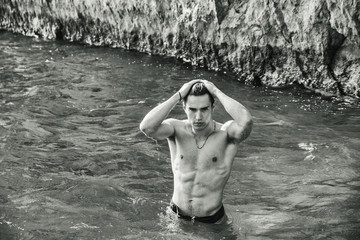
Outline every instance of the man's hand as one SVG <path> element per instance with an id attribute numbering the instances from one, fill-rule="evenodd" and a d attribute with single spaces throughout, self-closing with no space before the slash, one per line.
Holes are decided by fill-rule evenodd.
<path id="1" fill-rule="evenodd" d="M 205 86 L 210 93 L 213 97 L 216 97 L 217 91 L 219 90 L 212 82 L 205 80 L 201 80 L 201 82 L 203 82 Z"/>
<path id="2" fill-rule="evenodd" d="M 180 93 L 182 98 L 184 98 L 189 92 L 191 88 L 195 83 L 200 82 L 202 81 L 200 79 L 196 79 L 191 81 L 190 81 L 186 83 L 180 88 L 179 93 Z"/>

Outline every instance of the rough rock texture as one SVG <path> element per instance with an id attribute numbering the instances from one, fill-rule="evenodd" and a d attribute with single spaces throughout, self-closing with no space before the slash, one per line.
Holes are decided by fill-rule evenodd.
<path id="1" fill-rule="evenodd" d="M 0 28 L 32 36 L 38 36 L 51 39 L 56 38 L 96 45 L 105 45 L 179 57 L 194 64 L 217 70 L 223 70 L 236 73 L 241 80 L 257 84 L 264 84 L 274 86 L 282 86 L 297 83 L 309 88 L 332 94 L 342 94 L 360 97 L 360 0 L 354 0 L 221 0 L 67 0 L 0 0 Z"/>

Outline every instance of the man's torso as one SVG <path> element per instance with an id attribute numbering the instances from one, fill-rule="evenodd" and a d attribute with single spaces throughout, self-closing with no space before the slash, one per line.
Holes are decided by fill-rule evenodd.
<path id="1" fill-rule="evenodd" d="M 222 125 L 217 123 L 216 131 L 209 135 L 207 139 L 198 144 L 195 139 L 193 134 L 190 129 L 186 126 L 185 121 L 175 126 L 175 136 L 168 139 L 171 155 L 172 168 L 174 176 L 174 192 L 172 200 L 184 213 L 193 216 L 208 216 L 214 214 L 222 205 L 222 197 L 224 188 L 230 174 L 232 163 L 237 151 L 238 145 L 228 142 L 227 132 L 220 129 Z M 203 147 L 200 149 L 197 147 Z"/>

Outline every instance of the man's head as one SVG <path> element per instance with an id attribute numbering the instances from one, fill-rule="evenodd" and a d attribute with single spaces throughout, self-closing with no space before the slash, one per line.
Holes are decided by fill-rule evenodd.
<path id="1" fill-rule="evenodd" d="M 214 98 L 210 93 L 203 83 L 200 81 L 193 84 L 193 85 L 190 89 L 187 95 L 183 98 L 184 104 L 186 104 L 189 95 L 190 96 L 198 96 L 205 95 L 205 94 L 209 96 L 209 100 L 210 100 L 212 107 L 214 104 Z"/>
<path id="2" fill-rule="evenodd" d="M 205 129 L 212 120 L 212 114 L 214 106 L 214 97 L 210 93 L 203 83 L 199 81 L 194 84 L 190 89 L 188 94 L 184 97 L 183 102 L 183 107 L 186 114 L 191 124 L 195 130 L 200 130 Z"/>

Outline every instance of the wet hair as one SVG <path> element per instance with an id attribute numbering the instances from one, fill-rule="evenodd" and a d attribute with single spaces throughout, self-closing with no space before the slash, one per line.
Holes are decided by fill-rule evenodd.
<path id="1" fill-rule="evenodd" d="M 184 103 L 186 103 L 188 96 L 192 95 L 195 96 L 201 96 L 207 94 L 209 95 L 210 100 L 212 107 L 214 104 L 215 99 L 214 98 L 205 86 L 204 83 L 203 83 L 199 81 L 194 84 L 193 85 L 188 93 L 184 98 Z"/>

